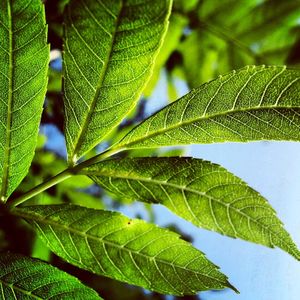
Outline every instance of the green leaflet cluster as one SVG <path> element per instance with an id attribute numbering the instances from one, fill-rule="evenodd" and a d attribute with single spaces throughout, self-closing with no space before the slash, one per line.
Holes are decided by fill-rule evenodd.
<path id="1" fill-rule="evenodd" d="M 177 15 L 180 25 L 172 28 L 176 38 L 173 42 L 169 34 L 163 47 L 167 54 L 160 56 L 155 67 L 155 60 L 167 30 L 172 0 L 115 0 L 111 1 L 91 0 L 71 0 L 66 7 L 64 15 L 64 48 L 63 59 L 65 130 L 69 167 L 59 174 L 10 202 L 10 212 L 26 220 L 37 232 L 50 249 L 69 263 L 92 272 L 165 294 L 190 295 L 203 290 L 230 288 L 237 292 L 215 265 L 189 243 L 181 240 L 177 234 L 137 219 L 130 219 L 120 213 L 89 208 L 69 204 L 14 207 L 73 175 L 86 175 L 108 192 L 125 199 L 161 204 L 197 226 L 218 232 L 225 235 L 250 241 L 271 247 L 278 247 L 300 260 L 300 253 L 273 209 L 262 196 L 241 180 L 220 166 L 198 159 L 179 157 L 159 158 L 155 157 L 121 158 L 111 157 L 116 153 L 125 150 L 200 143 L 239 142 L 266 140 L 285 140 L 300 141 L 300 70 L 283 67 L 249 66 L 222 76 L 195 89 L 142 122 L 107 150 L 81 163 L 77 161 L 106 138 L 134 108 L 145 87 L 148 94 L 152 89 L 162 66 L 181 40 L 181 31 L 186 24 L 185 19 Z M 49 53 L 43 4 L 40 0 L 3 0 L 0 5 L 0 92 L 0 198 L 4 203 L 26 175 L 33 157 L 46 87 Z M 76 279 L 40 261 L 13 254 L 0 254 L 0 295 L 4 298 L 39 299 L 59 299 L 63 296 L 75 299 L 99 299 L 96 293 L 80 284 Z M 262 20 L 251 15 L 254 30 Z M 297 5 L 292 3 L 287 6 L 289 16 Z M 147 86 L 153 67 L 156 74 Z M 89 199 L 91 207 L 95 208 L 94 199 Z M 228 20 L 234 22 L 234 13 Z M 262 4 L 262 10 L 270 4 Z"/>
<path id="2" fill-rule="evenodd" d="M 132 0 L 126 1 L 120 0 L 107 3 L 103 1 L 82 0 L 80 1 L 72 1 L 66 12 L 66 18 L 64 52 L 64 85 L 66 136 L 68 154 L 70 163 L 75 164 L 78 159 L 95 146 L 133 109 L 151 72 L 153 64 L 167 26 L 167 19 L 169 14 L 171 1 L 138 1 Z"/>
<path id="3" fill-rule="evenodd" d="M 2 201 L 5 201 L 26 175 L 30 166 L 34 153 L 42 110 L 43 103 L 47 85 L 47 74 L 49 58 L 49 45 L 47 45 L 47 27 L 45 23 L 44 9 L 41 1 L 37 0 L 30 1 L 24 0 L 15 1 L 3 0 L 0 5 L 0 34 L 1 38 L 0 53 L 0 90 L 1 92 L 0 99 L 0 196 Z"/>
<path id="4" fill-rule="evenodd" d="M 39 260 L 22 256 L 18 254 L 6 253 L 0 253 L 0 299 L 24 299 L 28 300 L 33 299 L 51 299 L 55 300 L 62 299 L 74 299 L 79 300 L 84 298 L 91 300 L 101 299 L 97 294 L 97 293 L 81 284 L 79 280 L 60 270 L 50 265 Z"/>

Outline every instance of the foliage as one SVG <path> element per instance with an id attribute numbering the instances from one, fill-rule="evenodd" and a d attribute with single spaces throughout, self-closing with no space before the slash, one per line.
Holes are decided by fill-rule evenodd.
<path id="1" fill-rule="evenodd" d="M 49 47 L 47 44 L 47 31 L 42 3 L 36 1 L 26 9 L 26 14 L 23 10 L 26 5 L 26 1 L 17 1 L 15 5 L 11 6 L 8 1 L 2 1 L 1 6 L 2 17 L 0 30 L 1 40 L 4 41 L 1 45 L 1 66 L 0 73 L 1 77 L 0 86 L 0 90 L 3 92 L 0 104 L 1 118 L 1 145 L 0 160 L 1 176 L 0 178 L 1 190 L 0 196 L 2 201 L 6 201 L 7 197 L 13 192 L 25 176 L 31 163 L 34 153 L 44 97 L 46 90 L 47 81 L 45 80 L 47 73 L 49 58 Z M 32 22 L 33 17 L 37 20 Z"/>
<path id="2" fill-rule="evenodd" d="M 0 285 L 3 299 L 20 299 L 71 298 L 102 299 L 94 291 L 86 287 L 75 278 L 36 258 L 44 259 L 66 270 L 97 290 L 104 297 L 110 297 L 92 281 L 105 282 L 112 287 L 108 294 L 113 295 L 119 283 L 95 276 L 100 275 L 150 290 L 152 299 L 163 299 L 161 294 L 194 295 L 200 291 L 230 289 L 239 292 L 205 255 L 176 233 L 138 219 L 130 219 L 120 213 L 111 211 L 111 204 L 122 205 L 136 200 L 142 202 L 152 215 L 150 204 L 162 204 L 179 216 L 202 228 L 270 247 L 278 247 L 300 260 L 300 252 L 267 200 L 243 181 L 219 165 L 199 159 L 181 157 L 181 150 L 162 151 L 159 147 L 206 143 L 241 142 L 268 140 L 300 140 L 300 73 L 298 63 L 300 5 L 298 1 L 283 1 L 273 10 L 274 1 L 183 1 L 159 0 L 120 0 L 108 1 L 78 0 L 45 2 L 49 39 L 42 0 L 5 0 L 0 3 L 0 62 L 0 146 L 0 226 Z M 162 68 L 167 80 L 170 104 L 145 119 L 145 106 L 161 76 Z M 53 147 L 38 131 L 40 123 L 42 129 L 47 130 L 46 124 L 55 124 L 56 135 L 63 130 L 65 135 L 67 158 L 62 150 Z M 63 72 L 52 59 L 48 70 L 50 48 L 62 49 Z M 178 100 L 175 81 L 183 78 L 193 89 Z M 151 299 L 138 288 L 129 293 L 127 286 L 122 286 L 131 299 Z M 28 243 L 22 248 L 13 239 L 21 234 Z M 7 251 L 20 252 L 26 255 L 8 253 Z M 109 196 L 116 202 L 107 202 Z"/>
<path id="3" fill-rule="evenodd" d="M 81 299 L 86 296 L 89 299 L 100 299 L 96 292 L 84 286 L 75 278 L 65 273 L 50 265 L 35 259 L 15 254 L 0 254 L 0 261 L 1 269 L 0 273 L 1 279 L 0 278 L 1 291 L 3 299 L 71 299 Z"/>

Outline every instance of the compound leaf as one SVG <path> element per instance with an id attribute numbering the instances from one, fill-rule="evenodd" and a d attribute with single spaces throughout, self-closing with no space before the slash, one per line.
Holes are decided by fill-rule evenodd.
<path id="1" fill-rule="evenodd" d="M 23 256 L 18 254 L 6 253 L 0 253 L 0 295 L 2 295 L 1 299 L 23 299 L 25 300 L 36 299 L 78 299 L 101 299 L 95 291 L 85 286 L 76 278 L 50 265 L 39 260 Z"/>
<path id="2" fill-rule="evenodd" d="M 250 66 L 228 74 L 201 86 L 161 110 L 130 131 L 121 141 L 117 147 L 130 148 L 149 148 L 182 144 L 232 142 L 242 142 L 262 140 L 285 140 L 300 141 L 300 71 L 295 69 L 288 69 L 281 67 Z"/>
<path id="3" fill-rule="evenodd" d="M 0 98 L 0 196 L 2 201 L 5 201 L 18 185 L 27 173 L 33 157 L 37 140 L 38 130 L 47 83 L 47 74 L 49 58 L 49 47 L 47 44 L 47 27 L 45 23 L 44 7 L 41 0 L 34 0 L 30 2 L 26 0 L 18 0 L 14 1 L 4 0 L 0 4 L 0 35 L 1 39 L 0 50 L 0 89 L 1 93 Z"/>
<path id="4" fill-rule="evenodd" d="M 107 1 L 80 0 L 71 2 L 66 11 L 65 23 L 64 56 L 64 89 L 65 119 L 65 129 L 69 162 L 72 164 L 101 141 L 134 107 L 151 73 L 155 58 L 167 27 L 167 20 L 170 12 L 171 0 L 138 1 L 134 0 L 125 1 L 121 0 Z"/>
<path id="5" fill-rule="evenodd" d="M 120 213 L 86 208 L 72 205 L 52 205 L 50 206 L 34 206 L 14 209 L 14 213 L 22 217 L 36 228 L 41 238 L 45 241 L 52 251 L 66 260 L 70 263 L 92 272 L 162 293 L 179 295 L 188 294 L 193 294 L 200 290 L 217 289 L 222 289 L 226 287 L 234 288 L 228 283 L 226 276 L 219 272 L 216 266 L 207 260 L 204 255 L 190 244 L 180 239 L 177 234 L 137 219 L 129 219 Z"/>
<path id="6" fill-rule="evenodd" d="M 300 260 L 300 253 L 278 218 L 275 212 L 265 199 L 257 192 L 248 186 L 240 179 L 218 165 L 200 159 L 172 157 L 168 158 L 129 158 L 109 160 L 93 165 L 83 171 L 97 183 L 113 194 L 126 199 L 143 201 L 150 203 L 161 203 L 178 215 L 200 227 L 215 231 L 225 235 L 250 241 L 271 247 L 277 246 Z"/>

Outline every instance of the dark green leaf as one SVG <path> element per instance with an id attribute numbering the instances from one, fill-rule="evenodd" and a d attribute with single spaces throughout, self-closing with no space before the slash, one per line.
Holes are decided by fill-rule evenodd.
<path id="1" fill-rule="evenodd" d="M 52 266 L 37 259 L 34 259 L 17 254 L 7 253 L 0 253 L 0 295 L 1 299 L 21 299 L 25 300 L 36 299 L 51 299 L 55 300 L 64 299 L 85 299 L 89 300 L 96 299 L 101 299 L 96 292 L 80 283 L 80 281 L 74 277 Z"/>
<path id="2" fill-rule="evenodd" d="M 262 1 L 250 0 L 244 1 L 225 0 L 221 1 L 202 1 L 193 12 L 189 14 L 192 32 L 181 44 L 179 49 L 183 57 L 184 65 L 184 72 L 189 86 L 193 88 L 211 79 L 207 78 L 212 74 L 212 78 L 216 76 L 247 65 L 264 63 L 265 64 L 280 65 L 287 64 L 289 54 L 299 36 L 300 1 L 296 0 L 290 0 L 282 1 L 274 0 Z"/>

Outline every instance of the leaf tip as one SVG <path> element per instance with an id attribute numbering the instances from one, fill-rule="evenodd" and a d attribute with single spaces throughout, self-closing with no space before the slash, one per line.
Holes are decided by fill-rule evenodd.
<path id="1" fill-rule="evenodd" d="M 228 281 L 226 282 L 226 286 L 232 290 L 237 294 L 240 294 L 239 290 L 235 287 Z"/>
<path id="2" fill-rule="evenodd" d="M 293 250 L 290 254 L 298 261 L 300 261 L 300 250 L 297 248 L 295 248 L 294 251 Z"/>

